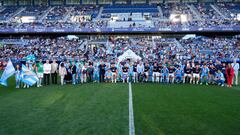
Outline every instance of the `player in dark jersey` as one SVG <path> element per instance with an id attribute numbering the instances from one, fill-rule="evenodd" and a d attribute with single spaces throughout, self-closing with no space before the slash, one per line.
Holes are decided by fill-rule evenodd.
<path id="1" fill-rule="evenodd" d="M 99 68 L 99 72 L 100 82 L 104 82 L 105 76 L 105 69 L 106 65 L 102 62 L 98 67 Z"/>
<path id="2" fill-rule="evenodd" d="M 183 83 L 187 82 L 186 81 L 186 78 L 189 77 L 190 79 L 190 84 L 192 81 L 192 70 L 190 65 L 188 63 L 187 67 L 184 68 L 184 74 Z"/>
<path id="3" fill-rule="evenodd" d="M 192 75 L 193 78 L 192 79 L 194 85 L 195 83 L 198 84 L 200 80 L 200 76 L 201 70 L 200 65 L 197 64 L 192 70 L 193 74 Z"/>
<path id="4" fill-rule="evenodd" d="M 138 82 L 138 78 L 137 67 L 137 63 L 135 62 L 133 66 L 133 80 L 134 84 L 136 82 Z"/>
<path id="5" fill-rule="evenodd" d="M 154 63 L 152 71 L 153 71 L 152 80 L 152 82 L 159 82 L 159 68 L 157 63 Z"/>
<path id="6" fill-rule="evenodd" d="M 226 73 L 226 63 L 222 63 L 222 70 L 221 70 L 224 75 L 225 81 L 226 84 L 227 82 L 226 79 L 227 81 L 226 76 L 227 78 Z"/>
<path id="7" fill-rule="evenodd" d="M 162 76 L 163 66 L 160 62 L 158 65 L 159 77 L 158 78 L 160 79 L 158 79 L 161 83 L 163 79 Z"/>
<path id="8" fill-rule="evenodd" d="M 209 67 L 209 81 L 208 79 L 209 82 L 207 83 L 212 84 L 214 83 L 214 78 L 216 71 L 216 69 L 214 65 L 212 63 Z"/>
<path id="9" fill-rule="evenodd" d="M 146 63 L 144 67 L 144 78 L 145 82 L 148 82 L 149 76 L 150 67 L 148 63 Z"/>
<path id="10" fill-rule="evenodd" d="M 117 70 L 117 66 L 116 68 L 115 64 L 112 63 L 110 69 L 112 73 L 112 84 L 113 82 L 116 83 L 117 81 L 117 73 L 118 75 Z"/>
<path id="11" fill-rule="evenodd" d="M 123 72 L 122 79 L 124 84 L 126 80 L 127 84 L 129 81 L 129 75 L 128 77 L 129 73 L 129 69 L 127 65 L 125 64 L 122 68 L 122 74 Z"/>
<path id="12" fill-rule="evenodd" d="M 175 76 L 174 75 L 175 71 L 175 67 L 172 65 L 168 68 L 169 72 L 169 81 L 170 83 L 174 83 L 174 80 Z"/>

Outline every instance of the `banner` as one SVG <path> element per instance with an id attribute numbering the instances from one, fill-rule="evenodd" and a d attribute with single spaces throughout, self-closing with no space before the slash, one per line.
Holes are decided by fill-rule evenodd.
<path id="1" fill-rule="evenodd" d="M 144 33 L 161 32 L 165 32 L 169 33 L 174 32 L 240 32 L 240 26 L 238 25 L 234 26 L 211 26 L 207 27 L 195 26 L 175 26 L 161 27 L 157 27 L 133 28 L 73 28 L 75 27 L 69 28 L 59 28 L 55 27 L 41 28 L 0 28 L 0 34 L 20 33 Z"/>
<path id="2" fill-rule="evenodd" d="M 21 81 L 28 85 L 32 86 L 38 82 L 39 80 L 36 74 L 28 68 L 23 64 L 22 63 L 22 68 Z"/>
<path id="3" fill-rule="evenodd" d="M 7 66 L 6 66 L 4 71 L 1 77 L 0 82 L 1 85 L 7 86 L 7 79 L 13 75 L 15 74 L 15 69 L 10 59 L 9 60 Z"/>

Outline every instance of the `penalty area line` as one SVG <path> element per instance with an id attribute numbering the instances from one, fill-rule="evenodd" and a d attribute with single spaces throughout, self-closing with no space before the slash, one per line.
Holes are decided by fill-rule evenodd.
<path id="1" fill-rule="evenodd" d="M 129 135 L 135 135 L 135 132 L 134 119 L 133 106 L 132 89 L 131 83 L 129 83 Z"/>

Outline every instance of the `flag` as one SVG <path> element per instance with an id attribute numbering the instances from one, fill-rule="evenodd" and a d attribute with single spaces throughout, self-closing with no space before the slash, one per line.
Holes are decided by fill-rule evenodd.
<path id="1" fill-rule="evenodd" d="M 3 86 L 7 86 L 7 79 L 13 75 L 15 74 L 15 69 L 10 59 L 9 60 L 6 67 L 5 68 L 5 69 L 2 75 L 0 80 L 0 84 L 5 85 Z"/>
<path id="2" fill-rule="evenodd" d="M 27 56 L 26 59 L 28 61 L 33 61 L 33 63 L 36 59 L 36 57 L 32 54 L 31 54 Z"/>
<path id="3" fill-rule="evenodd" d="M 39 79 L 38 78 L 36 74 L 25 66 L 26 65 L 22 64 L 22 68 L 21 81 L 28 85 L 32 86 L 36 83 L 37 83 Z"/>

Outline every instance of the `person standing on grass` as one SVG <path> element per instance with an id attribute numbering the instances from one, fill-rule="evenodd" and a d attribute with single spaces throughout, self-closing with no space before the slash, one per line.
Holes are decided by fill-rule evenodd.
<path id="1" fill-rule="evenodd" d="M 226 63 L 222 63 L 222 68 L 221 72 L 224 74 L 225 82 L 223 83 L 227 83 L 226 70 Z"/>
<path id="2" fill-rule="evenodd" d="M 152 69 L 153 73 L 152 74 L 152 82 L 159 82 L 159 70 L 157 62 L 155 62 Z"/>
<path id="3" fill-rule="evenodd" d="M 65 83 L 70 83 L 72 81 L 71 68 L 71 64 L 69 60 L 68 59 L 65 63 L 65 67 L 67 71 L 67 74 L 64 79 L 65 81 Z"/>
<path id="4" fill-rule="evenodd" d="M 49 60 L 46 60 L 46 62 L 43 66 L 44 82 L 44 85 L 49 85 L 50 81 L 51 67 L 51 63 L 50 65 Z"/>
<path id="5" fill-rule="evenodd" d="M 238 64 L 236 59 L 235 58 L 232 64 L 232 66 L 234 70 L 234 79 L 233 83 L 236 87 L 238 84 L 238 78 L 239 66 L 239 62 Z"/>
<path id="6" fill-rule="evenodd" d="M 57 65 L 56 60 L 53 60 L 53 63 L 51 63 L 51 72 L 52 84 L 57 84 L 57 77 L 58 67 L 58 63 Z"/>
<path id="7" fill-rule="evenodd" d="M 75 62 L 72 62 L 71 70 L 72 80 L 72 84 L 75 85 L 76 83 L 76 78 L 77 68 L 75 64 Z"/>
<path id="8" fill-rule="evenodd" d="M 86 62 L 82 68 L 82 74 L 81 79 L 81 83 L 86 83 L 87 81 L 87 65 Z"/>
<path id="9" fill-rule="evenodd" d="M 140 62 L 137 66 L 138 80 L 138 81 L 142 81 L 143 80 L 144 72 L 144 66 L 142 62 Z"/>
<path id="10" fill-rule="evenodd" d="M 226 72 L 227 82 L 227 87 L 232 87 L 232 83 L 234 76 L 234 70 L 231 64 L 229 63 L 226 68 Z"/>
<path id="11" fill-rule="evenodd" d="M 99 69 L 96 63 L 94 66 L 94 82 L 99 82 Z"/>
<path id="12" fill-rule="evenodd" d="M 77 70 L 75 71 L 77 71 L 76 76 L 77 84 L 80 84 L 81 82 L 81 80 L 82 68 L 81 64 L 77 64 L 76 68 L 77 66 Z"/>
<path id="13" fill-rule="evenodd" d="M 27 70 L 22 74 L 25 75 L 29 74 L 29 71 L 31 71 L 31 69 L 28 62 L 27 64 L 26 62 L 26 66 Z M 29 85 L 25 83 L 24 86 L 24 88 L 29 88 L 30 86 Z"/>
<path id="14" fill-rule="evenodd" d="M 197 63 L 196 65 L 193 69 L 192 71 L 193 73 L 192 77 L 194 78 L 192 78 L 193 84 L 197 83 L 195 84 L 199 84 L 200 79 L 201 69 L 199 65 Z"/>
<path id="15" fill-rule="evenodd" d="M 37 75 L 37 67 L 36 63 L 34 63 L 32 64 L 32 68 L 31 68 L 33 73 L 36 75 Z M 35 86 L 39 87 L 37 84 Z M 37 76 L 37 78 L 38 78 L 38 77 Z"/>
<path id="16" fill-rule="evenodd" d="M 133 64 L 131 62 L 129 65 L 128 63 L 129 71 L 129 76 L 128 74 L 129 78 L 129 81 L 133 82 Z"/>
<path id="17" fill-rule="evenodd" d="M 159 77 L 158 82 L 160 82 L 161 83 L 163 79 L 162 78 L 162 71 L 163 67 L 162 63 L 159 63 L 158 66 L 158 73 L 159 71 L 158 75 L 158 79 Z"/>
<path id="18" fill-rule="evenodd" d="M 101 63 L 99 66 L 99 72 L 100 82 L 104 82 L 105 74 L 105 69 L 106 65 L 102 62 Z"/>
<path id="19" fill-rule="evenodd" d="M 59 69 L 59 74 L 61 81 L 61 85 L 64 85 L 64 78 L 67 73 L 66 69 L 63 62 L 62 64 L 61 62 Z"/>
<path id="20" fill-rule="evenodd" d="M 186 83 L 186 78 L 188 77 L 190 79 L 189 83 L 192 83 L 192 69 L 190 65 L 191 64 L 187 64 L 187 67 L 184 68 L 184 74 L 183 83 Z"/>
<path id="21" fill-rule="evenodd" d="M 175 73 L 174 75 L 176 69 L 175 68 L 173 65 L 170 65 L 169 69 L 168 67 L 169 73 L 169 81 L 170 83 L 174 83 L 175 75 L 174 77 Z"/>
<path id="22" fill-rule="evenodd" d="M 112 75 L 112 84 L 113 82 L 116 83 L 117 81 L 117 73 L 118 75 L 117 70 L 117 66 L 116 68 L 115 64 L 112 63 L 111 66 L 110 71 L 111 69 Z"/>
<path id="23" fill-rule="evenodd" d="M 20 88 L 21 77 L 21 73 L 20 66 L 18 65 L 16 65 L 15 76 L 16 83 L 16 87 L 17 89 Z"/>
<path id="24" fill-rule="evenodd" d="M 122 79 L 122 73 L 123 75 L 122 71 L 122 67 L 123 67 L 121 63 L 118 63 L 117 66 L 118 73 L 117 78 L 118 81 L 121 81 Z"/>
<path id="25" fill-rule="evenodd" d="M 149 78 L 150 67 L 148 63 L 147 62 L 144 66 L 144 81 L 147 82 L 148 82 Z"/>
<path id="26" fill-rule="evenodd" d="M 43 74 L 43 64 L 41 58 L 37 64 L 37 68 L 36 71 L 37 69 L 36 73 L 37 71 L 37 76 L 39 79 L 39 81 L 37 83 L 37 87 L 41 87 L 42 86 Z"/>
<path id="27" fill-rule="evenodd" d="M 201 72 L 201 83 L 200 84 L 204 83 L 202 82 L 206 82 L 206 85 L 208 85 L 209 71 L 209 69 L 206 64 L 204 64 L 202 69 Z M 204 81 L 204 80 L 205 80 L 206 81 Z"/>
<path id="28" fill-rule="evenodd" d="M 135 62 L 133 66 L 133 81 L 134 83 L 138 82 L 138 78 L 137 69 L 137 63 Z"/>
<path id="29" fill-rule="evenodd" d="M 127 82 L 128 84 L 129 80 L 129 68 L 126 63 L 122 68 L 122 73 L 123 73 L 122 77 L 123 83 Z"/>
<path id="30" fill-rule="evenodd" d="M 161 80 L 162 78 L 161 82 L 166 83 L 168 84 L 169 82 L 169 71 L 166 65 L 164 65 L 162 71 L 162 76 Z"/>
<path id="31" fill-rule="evenodd" d="M 93 82 L 93 76 L 94 72 L 93 63 L 90 63 L 89 67 L 87 68 L 87 72 L 88 80 L 89 82 Z"/>

